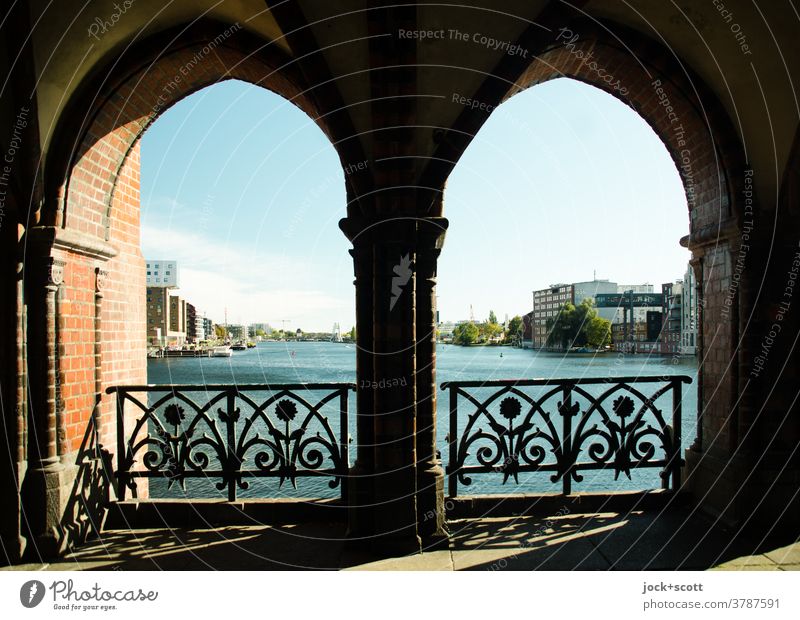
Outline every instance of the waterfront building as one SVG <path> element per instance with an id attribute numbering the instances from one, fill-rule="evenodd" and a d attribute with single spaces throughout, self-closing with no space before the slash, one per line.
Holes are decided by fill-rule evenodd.
<path id="1" fill-rule="evenodd" d="M 451 340 L 453 336 L 453 332 L 456 326 L 456 323 L 452 321 L 439 322 L 437 326 L 438 334 L 438 339 L 443 341 L 447 341 Z"/>
<path id="2" fill-rule="evenodd" d="M 573 291 L 574 304 L 579 305 L 586 299 L 591 299 L 593 302 L 597 294 L 618 293 L 618 286 L 616 282 L 612 282 L 607 279 L 595 279 L 591 281 L 572 283 Z M 597 315 L 612 322 L 617 312 L 617 308 L 597 308 Z"/>
<path id="3" fill-rule="evenodd" d="M 229 338 L 233 341 L 246 339 L 247 335 L 247 326 L 240 324 L 228 324 L 227 327 L 227 333 Z"/>
<path id="4" fill-rule="evenodd" d="M 557 283 L 547 288 L 538 290 L 533 292 L 533 308 L 531 314 L 532 347 L 536 350 L 546 346 L 548 333 L 547 326 L 547 321 L 556 317 L 563 304 L 575 302 L 574 291 L 572 284 Z"/>
<path id="5" fill-rule="evenodd" d="M 693 268 L 689 264 L 684 275 L 682 290 L 680 332 L 681 332 L 680 349 L 680 353 L 688 355 L 695 355 L 697 343 L 697 298 L 696 281 Z"/>
<path id="6" fill-rule="evenodd" d="M 662 291 L 664 299 L 663 320 L 663 325 L 660 339 L 661 345 L 661 352 L 667 354 L 676 354 L 680 352 L 681 340 L 682 298 L 682 294 L 683 284 L 681 280 L 677 280 L 673 283 L 666 283 L 662 285 Z"/>
<path id="7" fill-rule="evenodd" d="M 179 288 L 179 277 L 178 263 L 173 260 L 146 260 L 146 285 L 149 287 L 154 287 Z"/>
<path id="8" fill-rule="evenodd" d="M 202 318 L 194 305 L 190 303 L 186 302 L 185 306 L 186 312 L 186 343 L 196 343 L 206 339 L 205 331 Z"/>
<path id="9" fill-rule="evenodd" d="M 530 314 L 531 334 L 529 341 L 535 350 L 547 346 L 548 331 L 547 326 L 547 321 L 556 318 L 563 305 L 567 303 L 580 304 L 585 299 L 594 299 L 598 293 L 617 293 L 617 284 L 606 279 L 596 280 L 567 284 L 561 283 L 552 285 L 545 289 L 541 289 L 533 292 L 533 308 Z M 617 308 L 598 308 L 598 315 L 609 320 L 614 319 Z"/>
<path id="10" fill-rule="evenodd" d="M 147 340 L 149 344 L 157 346 L 180 346 L 186 342 L 186 325 L 185 314 L 186 302 L 180 298 L 169 294 L 170 289 L 163 286 L 146 287 Z"/>
<path id="11" fill-rule="evenodd" d="M 208 340 L 215 339 L 216 336 L 213 322 L 210 318 L 203 317 L 202 322 L 203 334 L 203 339 Z"/>
<path id="12" fill-rule="evenodd" d="M 644 321 L 635 321 L 632 333 L 626 338 L 625 326 L 624 322 L 614 322 L 611 327 L 612 339 L 612 345 L 615 350 L 629 352 L 634 349 L 638 351 L 644 350 L 642 345 L 648 341 L 648 325 L 646 320 Z"/>
<path id="13" fill-rule="evenodd" d="M 263 332 L 268 335 L 274 330 L 268 323 L 261 323 L 253 323 L 249 325 L 248 330 L 248 336 L 253 339 L 255 339 L 259 330 Z"/>
<path id="14" fill-rule="evenodd" d="M 654 293 L 654 285 L 649 283 L 641 284 L 619 284 L 616 292 L 622 294 L 631 291 L 635 294 L 640 293 Z M 634 307 L 633 310 L 634 323 L 639 322 L 647 322 L 647 311 L 660 311 L 662 306 L 655 306 L 653 307 Z M 623 322 L 624 318 L 624 312 L 622 308 L 618 308 L 611 322 Z"/>
<path id="15" fill-rule="evenodd" d="M 188 343 L 193 343 L 197 341 L 196 334 L 196 319 L 197 321 L 196 309 L 194 305 L 187 302 L 185 305 L 186 341 Z"/>

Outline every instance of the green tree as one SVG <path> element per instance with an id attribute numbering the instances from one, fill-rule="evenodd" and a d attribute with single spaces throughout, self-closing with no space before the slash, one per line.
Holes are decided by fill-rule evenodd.
<path id="1" fill-rule="evenodd" d="M 355 341 L 356 341 L 356 335 L 357 335 L 355 326 L 353 326 L 350 331 L 349 334 L 349 336 L 350 340 Z"/>
<path id="2" fill-rule="evenodd" d="M 559 346 L 566 350 L 572 347 L 583 347 L 589 344 L 587 331 L 593 319 L 597 318 L 597 313 L 592 299 L 584 299 L 577 307 L 569 302 L 563 305 L 555 319 L 548 319 L 546 325 L 548 332 L 547 346 Z"/>
<path id="3" fill-rule="evenodd" d="M 225 327 L 220 325 L 214 325 L 214 329 L 215 335 L 218 340 L 223 340 L 226 338 L 227 334 Z"/>
<path id="4" fill-rule="evenodd" d="M 587 341 L 590 346 L 596 348 L 604 347 L 611 343 L 611 322 L 604 318 L 595 315 L 588 323 L 586 330 Z"/>
<path id="5" fill-rule="evenodd" d="M 494 312 L 495 311 L 490 310 L 489 315 L 488 322 L 491 324 L 496 324 L 498 323 L 497 318 Z"/>
<path id="6" fill-rule="evenodd" d="M 266 336 L 266 332 L 262 329 L 258 328 L 260 329 L 256 329 L 255 334 L 257 336 L 264 337 Z"/>
<path id="7" fill-rule="evenodd" d="M 505 334 L 505 339 L 512 343 L 517 343 L 522 340 L 523 332 L 523 321 L 521 316 L 517 315 L 509 320 L 509 324 Z"/>
<path id="8" fill-rule="evenodd" d="M 495 338 L 503 332 L 502 326 L 495 322 L 490 321 L 486 323 L 481 325 L 481 329 L 480 331 L 485 340 L 490 341 Z"/>
<path id="9" fill-rule="evenodd" d="M 454 343 L 464 345 L 471 345 L 478 341 L 479 333 L 479 329 L 472 321 L 456 326 L 453 332 L 453 339 Z"/>

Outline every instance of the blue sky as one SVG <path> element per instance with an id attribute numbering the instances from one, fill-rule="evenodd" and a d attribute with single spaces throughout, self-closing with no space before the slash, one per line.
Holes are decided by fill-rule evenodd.
<path id="1" fill-rule="evenodd" d="M 604 278 L 627 284 L 649 282 L 656 285 L 682 277 L 690 254 L 677 241 L 688 232 L 688 212 L 679 176 L 661 141 L 636 113 L 606 93 L 571 80 L 559 79 L 529 89 L 499 107 L 477 135 L 447 182 L 444 211 L 451 224 L 439 264 L 439 307 L 442 320 L 467 319 L 471 304 L 477 319 L 494 310 L 500 319 L 530 311 L 532 290 L 556 283 Z M 146 258 L 176 259 L 180 265 L 181 294 L 214 320 L 221 320 L 227 307 L 229 322 L 267 322 L 307 331 L 328 331 L 336 321 L 346 330 L 354 323 L 353 271 L 348 242 L 337 226 L 345 211 L 344 179 L 334 147 L 305 114 L 270 91 L 232 80 L 200 91 L 167 110 L 144 135 L 142 142 L 142 248 Z"/>

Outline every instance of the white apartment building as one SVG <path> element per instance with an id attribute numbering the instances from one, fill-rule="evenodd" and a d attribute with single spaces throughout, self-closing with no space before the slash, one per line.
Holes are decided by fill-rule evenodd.
<path id="1" fill-rule="evenodd" d="M 177 261 L 172 260 L 146 260 L 146 286 L 151 287 L 179 288 L 178 267 Z"/>
<path id="2" fill-rule="evenodd" d="M 618 286 L 616 282 L 611 282 L 606 279 L 598 280 L 596 279 L 592 281 L 581 282 L 572 284 L 574 293 L 573 297 L 575 306 L 582 304 L 583 300 L 589 298 L 594 300 L 597 294 L 612 294 L 618 292 Z M 616 308 L 597 308 L 597 315 L 612 322 L 616 313 Z"/>

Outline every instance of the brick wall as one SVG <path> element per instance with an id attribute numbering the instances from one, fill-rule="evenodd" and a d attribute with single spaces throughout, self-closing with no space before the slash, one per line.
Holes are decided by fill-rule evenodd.
<path id="1" fill-rule="evenodd" d="M 109 241 L 119 252 L 107 265 L 108 275 L 102 306 L 103 339 L 102 344 L 102 374 L 104 386 L 132 383 L 142 384 L 147 382 L 146 367 L 146 305 L 145 264 L 140 245 L 140 147 L 137 141 L 121 169 L 111 201 Z M 102 409 L 103 429 L 102 444 L 114 446 L 114 403 L 112 398 L 105 396 Z"/>
<path id="2" fill-rule="evenodd" d="M 129 72 L 95 101 L 100 101 L 87 115 L 90 120 L 82 136 L 62 193 L 63 222 L 65 227 L 96 239 L 106 240 L 118 253 L 105 264 L 74 254 L 60 252 L 58 257 L 66 261 L 65 280 L 60 296 L 61 345 L 62 349 L 60 387 L 66 432 L 64 449 L 71 452 L 80 447 L 95 401 L 94 321 L 95 269 L 98 265 L 108 271 L 102 304 L 102 335 L 101 367 L 103 386 L 146 383 L 146 295 L 145 266 L 140 247 L 140 151 L 138 139 L 159 114 L 183 97 L 220 80 L 235 78 L 267 87 L 285 96 L 313 116 L 311 105 L 300 93 L 300 89 L 261 58 L 225 45 L 208 48 L 201 43 L 164 53 L 158 61 Z M 115 452 L 115 415 L 113 399 L 103 394 L 101 406 L 101 443 Z M 227 43 L 235 43 L 236 31 L 227 38 Z"/>

